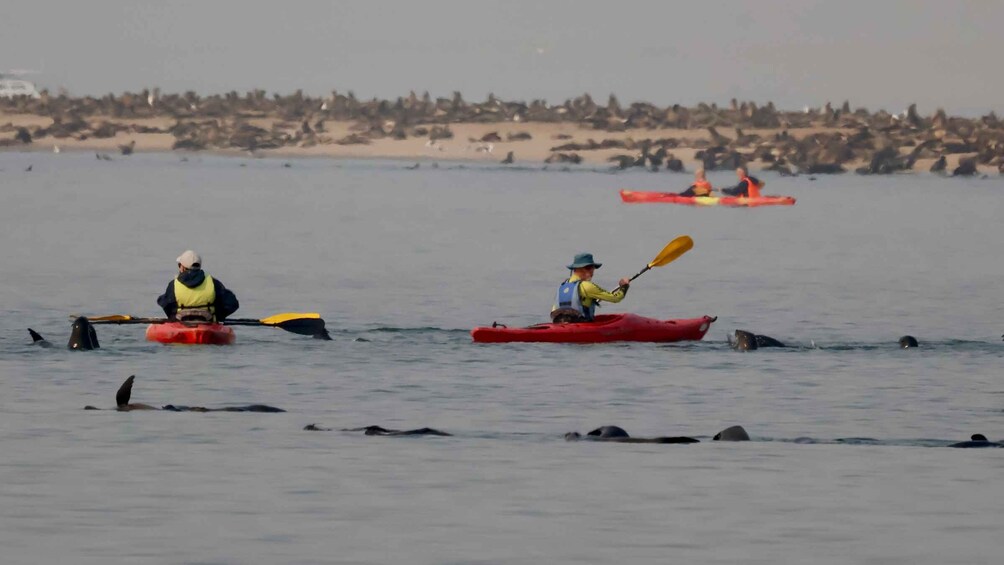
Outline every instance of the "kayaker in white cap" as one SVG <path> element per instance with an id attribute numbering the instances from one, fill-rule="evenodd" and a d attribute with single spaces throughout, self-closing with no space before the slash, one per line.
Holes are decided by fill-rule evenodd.
<path id="1" fill-rule="evenodd" d="M 613 303 L 617 303 L 624 299 L 630 283 L 626 277 L 619 280 L 620 287 L 612 292 L 606 291 L 591 281 L 594 273 L 603 264 L 595 262 L 591 253 L 582 253 L 575 256 L 572 263 L 566 267 L 571 271 L 571 276 L 558 287 L 556 302 L 552 309 L 551 318 L 553 323 L 580 322 L 588 322 L 593 321 L 598 301 L 605 301 Z"/>
<path id="2" fill-rule="evenodd" d="M 165 293 L 157 298 L 158 305 L 162 307 L 169 319 L 184 321 L 209 322 L 221 322 L 239 308 L 239 303 L 235 294 L 224 286 L 222 282 L 213 278 L 202 270 L 202 259 L 196 251 L 186 250 L 176 259 L 179 273 L 168 285 Z"/>

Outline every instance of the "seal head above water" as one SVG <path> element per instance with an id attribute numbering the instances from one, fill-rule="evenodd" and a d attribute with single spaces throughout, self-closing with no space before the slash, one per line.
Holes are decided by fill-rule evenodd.
<path id="1" fill-rule="evenodd" d="M 640 438 L 632 437 L 622 428 L 618 426 L 609 425 L 597 428 L 589 432 L 584 436 L 577 432 L 570 432 L 565 434 L 566 441 L 577 441 L 581 440 L 615 442 L 622 443 L 647 443 L 670 444 L 684 444 L 697 443 L 700 441 L 693 438 L 681 436 L 673 437 Z"/>
<path id="2" fill-rule="evenodd" d="M 729 337 L 730 346 L 737 351 L 752 351 L 760 348 L 773 347 L 787 347 L 781 342 L 768 336 L 762 335 L 756 335 L 751 332 L 737 329 L 735 332 L 735 340 Z"/>
<path id="3" fill-rule="evenodd" d="M 86 317 L 79 317 L 74 320 L 71 330 L 71 335 L 68 342 L 68 348 L 72 350 L 89 350 L 98 349 L 99 345 L 95 329 Z"/>

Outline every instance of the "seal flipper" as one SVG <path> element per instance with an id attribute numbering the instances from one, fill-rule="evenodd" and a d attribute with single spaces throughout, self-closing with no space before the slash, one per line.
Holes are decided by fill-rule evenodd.
<path id="1" fill-rule="evenodd" d="M 129 405 L 129 402 L 131 398 L 131 391 L 135 376 L 134 374 L 126 379 L 120 387 L 116 394 L 116 400 L 118 408 L 123 408 Z"/>
<path id="2" fill-rule="evenodd" d="M 44 348 L 48 348 L 52 346 L 52 344 L 39 334 L 32 329 L 28 327 L 28 331 L 33 340 L 33 345 L 37 345 Z"/>

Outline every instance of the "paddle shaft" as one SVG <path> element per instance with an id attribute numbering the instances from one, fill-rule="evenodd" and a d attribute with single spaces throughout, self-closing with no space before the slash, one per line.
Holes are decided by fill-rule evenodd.
<path id="1" fill-rule="evenodd" d="M 651 266 L 646 266 L 646 267 L 630 278 L 629 281 L 630 283 L 646 272 L 652 268 Z M 627 288 L 623 285 L 620 285 L 612 292 L 623 291 Z"/>
<path id="2" fill-rule="evenodd" d="M 654 267 L 663 266 L 677 259 L 693 247 L 693 240 L 688 236 L 680 236 L 666 245 L 656 258 L 640 271 L 629 279 L 629 282 L 633 281 L 646 272 Z M 623 286 L 619 286 L 614 291 L 627 289 Z"/>
<path id="3" fill-rule="evenodd" d="M 298 319 L 294 318 L 277 322 L 270 322 L 254 319 L 226 319 L 219 323 L 224 325 L 239 326 L 274 327 L 299 334 L 315 336 L 320 335 L 326 337 L 327 333 L 323 319 L 317 318 L 304 318 Z M 102 324 L 129 325 L 178 323 L 191 327 L 207 324 L 205 322 L 172 320 L 165 318 L 140 318 L 131 317 L 123 319 L 101 319 L 89 320 L 91 324 Z"/>

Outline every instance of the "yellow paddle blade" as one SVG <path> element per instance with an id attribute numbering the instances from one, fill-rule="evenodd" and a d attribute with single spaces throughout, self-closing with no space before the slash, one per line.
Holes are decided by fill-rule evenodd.
<path id="1" fill-rule="evenodd" d="M 292 320 L 299 319 L 317 319 L 321 317 L 318 313 L 281 313 L 259 320 L 266 325 L 275 325 Z"/>
<path id="2" fill-rule="evenodd" d="M 128 315 L 108 315 L 106 316 L 100 316 L 94 317 L 88 316 L 87 319 L 92 322 L 97 321 L 128 321 L 133 319 L 133 317 Z"/>
<path id="3" fill-rule="evenodd" d="M 693 248 L 694 243 L 691 237 L 685 235 L 678 237 L 668 244 L 657 256 L 653 261 L 648 264 L 648 267 L 661 267 L 675 260 L 688 251 Z"/>

